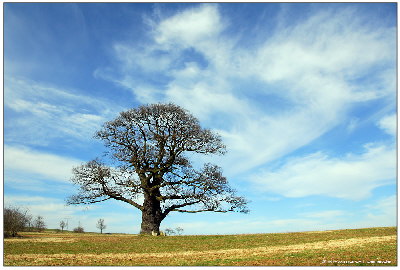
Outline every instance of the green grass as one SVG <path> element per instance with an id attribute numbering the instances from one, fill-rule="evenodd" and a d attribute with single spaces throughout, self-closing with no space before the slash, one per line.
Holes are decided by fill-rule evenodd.
<path id="1" fill-rule="evenodd" d="M 350 265 L 349 261 L 357 261 L 356 265 L 373 265 L 367 262 L 380 260 L 391 261 L 392 266 L 397 264 L 397 238 L 389 241 L 367 242 L 359 246 L 336 247 L 332 249 L 325 249 L 323 244 L 317 248 L 298 250 L 278 250 L 293 245 L 309 245 L 313 243 L 324 243 L 329 241 L 397 235 L 397 228 L 390 227 L 374 228 L 320 232 L 288 233 L 236 235 L 184 236 L 175 236 L 159 237 L 115 234 L 109 235 L 94 233 L 57 233 L 50 231 L 39 233 L 23 233 L 24 239 L 6 240 L 4 244 L 5 265 L 202 265 L 206 266 L 231 265 Z M 264 251 L 265 248 L 274 248 L 279 251 L 274 252 Z M 116 255 L 107 257 L 109 253 Z M 194 255 L 186 254 L 191 251 Z M 376 263 L 375 265 L 385 265 Z M 72 256 L 67 254 L 76 254 Z"/>

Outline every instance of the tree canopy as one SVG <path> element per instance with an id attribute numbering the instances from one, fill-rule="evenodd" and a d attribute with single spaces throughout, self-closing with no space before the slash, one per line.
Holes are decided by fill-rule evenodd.
<path id="1" fill-rule="evenodd" d="M 109 150 L 107 154 L 113 158 L 114 162 L 113 166 L 107 165 L 97 159 L 92 160 L 73 169 L 72 182 L 80 187 L 78 194 L 70 197 L 67 203 L 74 204 L 89 204 L 112 199 L 123 201 L 142 211 L 142 223 L 141 232 L 148 234 L 152 232 L 159 233 L 159 227 L 162 220 L 172 211 L 191 213 L 208 211 L 219 212 L 237 211 L 248 213 L 247 202 L 243 197 L 237 196 L 235 191 L 229 185 L 227 179 L 223 176 L 221 168 L 216 165 L 208 163 L 199 169 L 194 167 L 189 159 L 187 154 L 191 152 L 202 154 L 224 154 L 226 150 L 220 136 L 208 129 L 203 129 L 198 120 L 187 111 L 177 105 L 170 103 L 147 105 L 121 112 L 115 120 L 106 122 L 96 134 L 96 138 L 102 140 Z"/>

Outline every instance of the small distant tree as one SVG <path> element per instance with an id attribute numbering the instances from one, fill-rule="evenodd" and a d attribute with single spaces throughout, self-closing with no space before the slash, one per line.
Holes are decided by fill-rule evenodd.
<path id="1" fill-rule="evenodd" d="M 28 224 L 29 219 L 28 210 L 23 210 L 18 207 L 14 206 L 9 206 L 4 208 L 4 214 L 3 212 L 4 218 L 3 222 L 4 228 L 4 236 L 7 237 L 15 237 L 19 234 L 17 233 L 24 230 Z"/>
<path id="2" fill-rule="evenodd" d="M 62 221 L 60 221 L 60 226 L 62 233 L 63 231 L 63 230 L 66 226 L 66 222 Z"/>
<path id="3" fill-rule="evenodd" d="M 96 226 L 99 230 L 100 228 L 101 234 L 103 230 L 104 229 L 106 228 L 106 225 L 104 223 L 104 219 L 99 219 Z"/>
<path id="4" fill-rule="evenodd" d="M 175 229 L 178 235 L 182 235 L 183 231 L 183 228 L 179 227 L 178 227 Z"/>
<path id="5" fill-rule="evenodd" d="M 37 216 L 34 222 L 34 225 L 37 231 L 40 232 L 44 231 L 46 228 L 46 227 L 43 217 L 39 215 L 40 216 Z"/>
<path id="6" fill-rule="evenodd" d="M 26 217 L 27 221 L 26 226 L 24 230 L 27 231 L 32 231 L 33 223 L 33 219 L 32 215 L 26 214 Z"/>
<path id="7" fill-rule="evenodd" d="M 174 230 L 170 228 L 166 228 L 165 230 L 165 234 L 168 235 L 174 235 L 175 233 L 175 231 Z"/>
<path id="8" fill-rule="evenodd" d="M 81 226 L 79 226 L 75 228 L 74 227 L 73 232 L 78 233 L 84 233 L 84 228 Z"/>

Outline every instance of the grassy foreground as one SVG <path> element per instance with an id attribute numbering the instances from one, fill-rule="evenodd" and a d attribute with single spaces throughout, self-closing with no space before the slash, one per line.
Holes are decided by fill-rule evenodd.
<path id="1" fill-rule="evenodd" d="M 191 236 L 174 236 L 160 237 L 117 234 L 108 235 L 93 233 L 56 233 L 52 232 L 36 233 L 22 233 L 23 238 L 4 240 L 4 266 L 29 266 L 33 265 L 50 266 L 58 265 L 69 266 L 92 266 L 96 265 L 127 266 L 218 266 L 222 265 L 237 266 L 270 266 L 274 265 L 291 266 L 321 266 L 344 265 L 393 266 L 397 265 L 397 227 L 374 228 L 317 232 L 235 235 Z"/>

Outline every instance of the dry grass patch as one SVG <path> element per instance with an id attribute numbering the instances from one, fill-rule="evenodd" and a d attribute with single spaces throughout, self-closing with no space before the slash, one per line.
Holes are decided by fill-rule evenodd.
<path id="1" fill-rule="evenodd" d="M 307 233 L 311 234 L 318 233 L 316 234 L 321 233 L 330 233 L 335 231 L 332 230 L 329 230 L 325 231 L 307 231 L 302 233 Z"/>
<path id="2" fill-rule="evenodd" d="M 45 237 L 43 238 L 8 238 L 4 239 L 4 242 L 73 242 L 77 241 L 77 239 L 69 238 L 51 237 Z"/>

